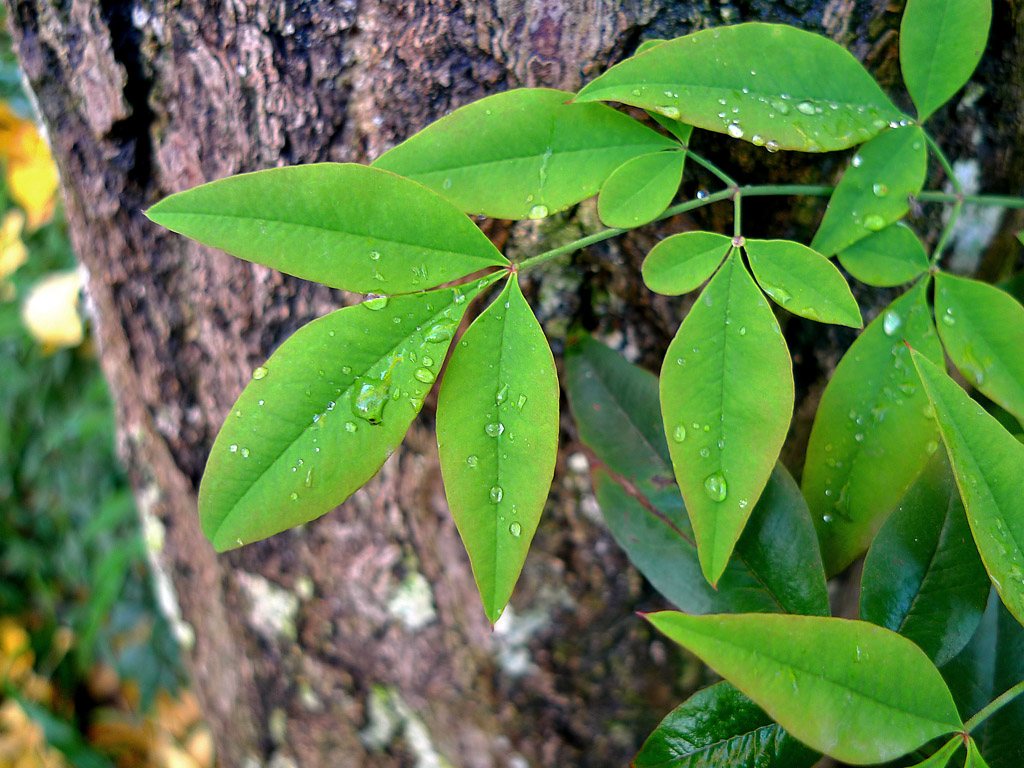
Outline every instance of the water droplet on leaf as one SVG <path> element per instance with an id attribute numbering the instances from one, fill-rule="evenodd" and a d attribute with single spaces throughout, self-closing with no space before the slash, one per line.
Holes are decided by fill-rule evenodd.
<path id="1" fill-rule="evenodd" d="M 252 378 L 256 380 L 262 379 L 266 377 L 268 373 L 268 369 L 264 366 L 259 366 L 252 371 Z"/>
<path id="2" fill-rule="evenodd" d="M 725 478 L 721 472 L 716 472 L 709 475 L 705 478 L 704 485 L 705 490 L 709 498 L 714 501 L 719 502 L 724 501 L 727 496 L 727 486 Z"/>

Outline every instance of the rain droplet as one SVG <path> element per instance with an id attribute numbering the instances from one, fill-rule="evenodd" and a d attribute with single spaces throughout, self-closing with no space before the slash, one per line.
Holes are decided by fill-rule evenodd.
<path id="1" fill-rule="evenodd" d="M 877 214 L 873 214 L 866 217 L 863 222 L 864 227 L 872 231 L 879 231 L 885 227 L 886 223 L 883 217 Z"/>
<path id="2" fill-rule="evenodd" d="M 943 323 L 950 326 L 955 325 L 956 321 L 953 315 L 953 308 L 947 308 L 945 313 L 942 315 L 941 319 Z"/>
<path id="3" fill-rule="evenodd" d="M 788 304 L 792 297 L 786 290 L 780 287 L 762 284 L 762 286 L 767 293 L 775 300 L 782 305 Z"/>
<path id="4" fill-rule="evenodd" d="M 855 154 L 851 160 L 851 165 L 856 168 L 861 166 L 863 159 L 859 154 Z"/>
<path id="5" fill-rule="evenodd" d="M 797 111 L 805 115 L 813 115 L 818 112 L 818 108 L 810 101 L 801 101 L 796 106 Z"/>
<path id="6" fill-rule="evenodd" d="M 262 379 L 266 377 L 268 373 L 268 369 L 263 366 L 259 366 L 252 371 L 252 378 L 256 380 Z"/>
<path id="7" fill-rule="evenodd" d="M 362 304 L 365 308 L 370 310 L 377 311 L 386 307 L 388 303 L 388 297 L 384 296 L 379 296 L 365 300 Z"/>
<path id="8" fill-rule="evenodd" d="M 704 458 L 708 458 L 710 455 L 710 450 L 706 447 L 704 447 L 700 449 L 700 455 Z"/>
<path id="9" fill-rule="evenodd" d="M 768 140 L 765 145 L 765 149 L 770 153 L 775 153 L 779 151 L 780 147 L 779 143 L 775 140 Z"/>
<path id="10" fill-rule="evenodd" d="M 499 486 L 494 486 L 490 489 L 489 496 L 491 503 L 495 504 L 499 503 L 502 499 L 503 495 L 503 489 Z"/>
<path id="11" fill-rule="evenodd" d="M 875 183 L 872 187 L 872 191 L 876 197 L 884 197 L 888 195 L 889 191 L 888 187 L 882 183 Z"/>
<path id="12" fill-rule="evenodd" d="M 497 392 L 495 398 L 495 402 L 499 405 L 503 403 L 507 397 L 509 389 L 508 384 L 504 384 Z"/>
<path id="13" fill-rule="evenodd" d="M 477 467 L 479 461 L 477 455 L 471 455 L 467 457 L 466 462 L 469 466 L 473 468 Z"/>
<path id="14" fill-rule="evenodd" d="M 418 368 L 414 373 L 414 377 L 419 381 L 425 383 L 431 383 L 435 380 L 436 376 L 433 372 L 426 368 Z"/>
<path id="15" fill-rule="evenodd" d="M 520 395 L 517 401 L 516 408 L 517 406 L 517 411 L 521 413 L 527 401 L 527 396 L 524 395 Z"/>
<path id="16" fill-rule="evenodd" d="M 519 537 L 522 531 L 522 527 L 520 523 L 515 521 L 510 524 L 509 529 L 510 534 L 515 537 Z"/>
<path id="17" fill-rule="evenodd" d="M 485 432 L 489 437 L 493 437 L 495 438 L 501 435 L 504 431 L 504 426 L 502 423 L 495 422 L 485 425 Z"/>
<path id="18" fill-rule="evenodd" d="M 377 251 L 371 251 L 369 255 L 370 255 L 370 259 L 375 261 L 380 259 L 381 254 Z"/>
<path id="19" fill-rule="evenodd" d="M 764 146 L 765 142 L 762 136 L 758 134 L 751 135 L 751 143 L 757 146 Z"/>
<path id="20" fill-rule="evenodd" d="M 744 134 L 743 130 L 739 124 L 735 122 L 731 122 L 727 127 L 727 132 L 731 137 L 736 138 L 742 138 Z"/>
<path id="21" fill-rule="evenodd" d="M 655 106 L 653 110 L 670 119 L 677 120 L 680 116 L 680 112 L 677 107 L 670 105 L 665 105 L 663 106 Z"/>
<path id="22" fill-rule="evenodd" d="M 237 444 L 233 444 L 229 446 L 229 452 L 230 452 L 234 453 L 238 451 L 238 447 Z"/>
<path id="23" fill-rule="evenodd" d="M 307 471 L 304 483 L 304 486 L 308 488 L 312 486 L 312 479 L 313 469 L 309 468 Z"/>
<path id="24" fill-rule="evenodd" d="M 673 435 L 673 440 L 677 443 L 681 443 L 685 441 L 686 437 L 686 428 L 681 424 L 674 429 Z"/>
<path id="25" fill-rule="evenodd" d="M 250 454 L 250 452 L 248 448 L 244 447 L 240 449 L 240 455 L 244 458 L 248 458 Z"/>
<path id="26" fill-rule="evenodd" d="M 450 341 L 453 337 L 455 325 L 452 321 L 447 323 L 439 323 L 429 329 L 424 335 L 424 340 L 429 343 L 440 343 Z M 465 297 L 458 293 L 464 302 Z"/>
<path id="27" fill-rule="evenodd" d="M 747 332 L 746 328 L 742 326 L 739 330 L 739 335 L 741 336 L 745 336 Z"/>
<path id="28" fill-rule="evenodd" d="M 902 319 L 896 311 L 891 309 L 886 311 L 883 317 L 883 327 L 884 333 L 888 336 L 892 336 L 899 329 L 902 324 Z"/>
<path id="29" fill-rule="evenodd" d="M 927 443 L 925 447 L 927 452 L 929 455 L 934 454 L 938 447 L 938 442 L 933 440 Z"/>
<path id="30" fill-rule="evenodd" d="M 296 492 L 292 492 L 289 497 L 291 500 L 296 501 L 298 500 L 299 496 Z"/>
<path id="31" fill-rule="evenodd" d="M 831 523 L 833 519 L 832 515 L 826 514 L 822 516 L 822 521 L 826 523 Z"/>
<path id="32" fill-rule="evenodd" d="M 542 219 L 548 216 L 548 209 L 546 205 L 539 204 L 531 207 L 528 213 L 528 218 L 534 220 Z"/>
<path id="33" fill-rule="evenodd" d="M 356 432 L 358 428 L 354 422 L 349 421 L 345 423 L 344 427 L 347 432 L 352 433 Z"/>
<path id="34" fill-rule="evenodd" d="M 716 502 L 720 502 L 725 500 L 727 496 L 727 486 L 725 478 L 721 472 L 716 472 L 709 475 L 705 478 L 704 485 L 705 490 L 709 498 Z"/>
<path id="35" fill-rule="evenodd" d="M 346 365 L 341 367 L 341 372 L 344 376 L 345 375 L 351 374 L 352 370 L 351 366 Z"/>

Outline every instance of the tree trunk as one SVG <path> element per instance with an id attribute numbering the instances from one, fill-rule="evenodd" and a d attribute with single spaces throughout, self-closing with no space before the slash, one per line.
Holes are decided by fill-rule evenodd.
<path id="1" fill-rule="evenodd" d="M 577 450 L 571 419 L 563 418 L 563 448 L 550 500 L 503 631 L 490 631 L 440 483 L 430 404 L 378 476 L 340 508 L 311 524 L 218 557 L 197 527 L 196 488 L 215 433 L 254 368 L 296 327 L 355 298 L 205 249 L 148 223 L 140 211 L 165 195 L 237 172 L 312 161 L 367 161 L 442 114 L 486 94 L 522 85 L 574 89 L 644 40 L 747 18 L 789 22 L 825 32 L 853 50 L 888 83 L 899 77 L 894 62 L 899 14 L 863 0 L 791 0 L 786 4 L 584 0 L 379 2 L 139 0 L 7 0 L 16 45 L 61 167 L 72 241 L 86 269 L 93 326 L 117 404 L 123 452 L 148 532 L 158 585 L 181 641 L 224 766 L 421 766 L 624 765 L 657 720 L 699 680 L 683 676 L 682 658 L 635 620 L 632 610 L 663 605 L 630 567 L 600 523 Z M 541 302 L 548 331 L 556 340 L 566 320 L 582 319 L 655 368 L 681 314 L 678 302 L 652 301 L 636 279 L 649 234 L 582 254 L 544 280 L 563 289 Z M 1019 192 L 1022 177 L 1019 18 L 998 1 L 993 43 L 977 79 L 986 90 L 937 122 L 952 155 L 977 158 L 990 191 Z M 849 336 L 793 322 L 786 330 L 798 365 L 798 417 L 785 458 L 798 465 L 816 399 Z M 818 161 L 782 160 L 710 139 L 710 150 L 753 179 L 775 173 L 805 179 Z M 750 220 L 768 235 L 813 225 L 816 208 L 807 204 L 791 216 Z M 488 229 L 511 248 L 529 249 L 537 238 L 535 223 Z M 1017 257 L 1002 237 L 985 257 L 990 276 Z M 613 312 L 597 317 L 591 298 L 610 290 Z"/>

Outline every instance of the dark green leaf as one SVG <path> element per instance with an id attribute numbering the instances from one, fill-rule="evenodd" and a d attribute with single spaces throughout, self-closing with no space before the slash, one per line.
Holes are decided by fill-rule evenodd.
<path id="1" fill-rule="evenodd" d="M 653 291 L 666 295 L 680 295 L 696 289 L 711 276 L 732 248 L 732 240 L 724 235 L 708 232 L 686 232 L 670 236 L 660 242 L 653 248 L 643 262 L 642 273 L 645 284 Z"/>
<path id="2" fill-rule="evenodd" d="M 870 285 L 885 287 L 900 285 L 910 282 L 927 271 L 929 266 L 928 258 L 920 241 L 911 229 L 902 222 L 898 222 L 855 242 L 856 243 L 838 252 L 837 257 L 842 266 L 856 279 Z"/>
<path id="3" fill-rule="evenodd" d="M 976 403 L 942 370 L 915 351 L 913 358 L 928 397 L 934 408 L 937 421 L 952 464 L 974 538 L 985 566 L 1004 604 L 1019 621 L 1024 622 L 1024 484 L 1024 447 L 1003 426 Z"/>
<path id="4" fill-rule="evenodd" d="M 438 399 L 437 436 L 446 493 L 451 511 L 467 550 L 486 613 L 492 624 L 501 615 L 520 573 L 548 495 L 557 452 L 559 389 L 551 352 L 543 332 L 514 279 L 510 280 L 502 294 L 473 322 L 453 354 Z"/>
<path id="5" fill-rule="evenodd" d="M 903 340 L 938 360 L 943 356 L 926 301 L 927 280 L 923 280 L 879 314 L 844 355 L 823 394 L 809 440 L 803 478 L 803 490 L 819 533 L 826 572 L 831 575 L 843 569 L 867 548 L 879 526 L 903 496 L 939 445 L 938 431 Z"/>
<path id="6" fill-rule="evenodd" d="M 985 47 L 992 15 L 991 0 L 908 0 L 901 25 L 899 38 L 901 67 L 905 83 L 917 107 L 921 121 L 925 120 L 966 82 L 976 67 Z"/>
<path id="7" fill-rule="evenodd" d="M 773 148 L 809 151 L 826 151 L 846 148 L 864 141 L 903 116 L 854 57 L 829 39 L 790 26 L 750 23 L 702 31 L 663 43 L 618 64 L 582 89 L 577 101 L 616 101 L 659 112 L 673 119 Z"/>
<path id="8" fill-rule="evenodd" d="M 943 452 L 936 452 L 929 464 L 879 531 L 865 560 L 861 586 L 860 618 L 893 630 L 914 641 L 938 665 L 945 664 L 966 645 L 977 628 L 985 609 L 990 588 L 989 578 L 977 552 L 949 463 Z"/>
<path id="9" fill-rule="evenodd" d="M 769 478 L 790 425 L 794 394 L 791 361 L 776 318 L 735 251 L 710 281 L 683 322 L 667 352 L 660 377 L 661 404 L 674 470 L 694 529 L 703 572 L 710 583 L 715 584 L 725 568 L 734 545 Z M 759 386 L 749 386 L 755 376 Z"/>
<path id="10" fill-rule="evenodd" d="M 611 172 L 632 157 L 678 146 L 675 142 L 621 113 L 602 105 L 567 104 L 573 94 L 547 89 L 518 89 L 490 96 L 456 110 L 377 159 L 373 165 L 413 179 L 444 195 L 466 212 L 508 219 L 538 219 L 566 208 L 597 193 Z"/>
<path id="11" fill-rule="evenodd" d="M 823 220 L 811 244 L 812 248 L 827 256 L 847 248 L 860 240 L 884 229 L 904 216 L 909 209 L 909 196 L 917 194 L 923 186 L 927 169 L 927 154 L 923 131 L 916 125 L 886 131 L 863 145 L 855 155 L 832 195 Z"/>
<path id="12" fill-rule="evenodd" d="M 947 353 L 966 378 L 988 397 L 1009 411 L 1020 421 L 1024 421 L 1024 307 L 1006 293 L 986 283 L 941 273 L 936 276 L 935 308 L 940 336 Z"/>
<path id="13" fill-rule="evenodd" d="M 841 324 L 856 328 L 864 327 L 860 311 L 845 279 L 829 260 L 813 250 L 796 242 L 784 240 L 748 240 L 745 244 L 745 250 L 755 277 L 763 290 L 777 303 L 795 314 L 822 322 Z"/>
<path id="14" fill-rule="evenodd" d="M 977 629 L 965 648 L 951 660 L 939 668 L 949 686 L 962 718 L 967 719 L 988 704 L 997 695 L 993 690 L 996 660 L 1004 655 L 998 652 L 999 619 L 1001 614 L 1016 627 L 1021 626 L 1003 609 L 995 588 L 990 588 L 987 606 Z M 975 732 L 980 734 L 984 727 L 983 723 Z M 1024 680 L 1024 670 L 1020 677 Z M 1019 657 L 1024 661 L 1024 656 Z"/>
<path id="15" fill-rule="evenodd" d="M 258 369 L 230 412 L 212 448 L 200 489 L 199 508 L 203 531 L 219 551 L 261 539 L 313 519 L 333 509 L 372 477 L 402 440 L 440 367 L 467 304 L 491 278 L 463 290 L 457 288 L 369 301 L 331 313 L 299 329 Z"/>
<path id="16" fill-rule="evenodd" d="M 963 742 L 961 736 L 955 736 L 944 744 L 940 749 L 920 763 L 915 764 L 912 768 L 945 768 L 951 759 Z"/>
<path id="17" fill-rule="evenodd" d="M 666 209 L 677 192 L 681 181 L 685 159 L 685 151 L 670 151 L 653 153 L 632 158 L 613 172 L 602 186 L 598 204 L 599 214 L 602 222 L 611 227 L 634 228 L 651 221 Z"/>
<path id="18" fill-rule="evenodd" d="M 667 715 L 646 741 L 632 763 L 633 768 L 773 768 L 811 768 L 821 757 L 790 736 L 761 709 L 727 682 L 720 682 L 698 692 Z"/>
<path id="19" fill-rule="evenodd" d="M 865 622 L 833 618 L 761 614 L 695 616 L 671 612 L 648 614 L 647 619 L 665 634 L 695 654 L 765 710 L 788 733 L 810 747 L 847 763 L 874 763 L 899 757 L 938 737 L 963 727 L 949 690 L 927 656 L 910 641 L 890 631 Z"/>
<path id="20" fill-rule="evenodd" d="M 244 259 L 332 287 L 361 293 L 392 294 L 426 289 L 491 266 L 509 264 L 472 221 L 444 199 L 416 183 L 387 172 L 355 164 L 325 163 L 272 169 L 229 177 L 165 198 L 145 212 L 150 219 L 174 231 Z"/>

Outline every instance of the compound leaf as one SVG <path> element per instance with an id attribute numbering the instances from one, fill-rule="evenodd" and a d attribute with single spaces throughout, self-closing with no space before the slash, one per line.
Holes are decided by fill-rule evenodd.
<path id="1" fill-rule="evenodd" d="M 653 153 L 632 158 L 613 172 L 604 183 L 598 201 L 598 210 L 602 222 L 611 227 L 634 228 L 651 221 L 666 209 L 677 192 L 681 181 L 685 160 L 685 150 Z"/>
<path id="2" fill-rule="evenodd" d="M 452 513 L 468 553 L 487 616 L 493 624 L 501 614 L 516 583 L 541 516 L 553 475 L 558 439 L 558 410 L 559 390 L 552 355 L 542 329 L 521 292 L 516 279 L 511 279 L 502 293 L 470 326 L 453 354 L 439 394 L 437 417 L 437 438 L 446 493 Z"/>
<path id="3" fill-rule="evenodd" d="M 733 548 L 774 467 L 789 426 L 794 396 L 791 360 L 776 319 L 736 252 L 730 255 L 690 310 L 666 353 L 660 379 L 661 405 L 674 471 L 694 529 L 703 572 L 710 583 L 716 583 L 727 564 Z M 749 386 L 755 376 L 759 386 Z"/>
<path id="4" fill-rule="evenodd" d="M 915 351 L 912 356 L 931 404 L 952 464 L 974 538 L 983 562 L 1006 608 L 1024 624 L 1024 478 L 1024 447 L 998 422 L 975 402 L 944 371 Z"/>
<path id="5" fill-rule="evenodd" d="M 257 540 L 317 518 L 335 507 L 372 477 L 400 443 L 420 408 L 468 302 L 482 289 L 479 283 L 465 290 L 454 288 L 391 298 L 380 298 L 339 310 L 308 324 L 291 336 L 253 375 L 221 429 L 211 451 L 198 495 L 202 530 L 220 552 Z"/>
<path id="6" fill-rule="evenodd" d="M 926 396 L 921 389 L 903 339 L 937 360 L 943 356 L 926 301 L 927 281 L 923 280 L 879 314 L 844 355 L 823 394 L 810 435 L 802 487 L 818 531 L 827 574 L 842 570 L 867 548 L 879 526 L 896 505 L 938 447 L 939 436 Z"/>
<path id="7" fill-rule="evenodd" d="M 611 172 L 633 157 L 679 146 L 675 142 L 622 113 L 600 104 L 568 104 L 573 94 L 549 89 L 516 89 L 476 101 L 435 122 L 374 161 L 373 166 L 393 171 L 423 184 L 445 196 L 465 212 L 507 219 L 538 219 L 561 210 L 597 193 Z"/>
<path id="8" fill-rule="evenodd" d="M 901 67 L 905 83 L 918 110 L 920 121 L 924 121 L 966 83 L 977 65 L 985 47 L 992 15 L 991 0 L 908 0 L 901 25 L 899 39 Z"/>
<path id="9" fill-rule="evenodd" d="M 988 397 L 1009 411 L 1020 421 L 1024 422 L 1024 307 L 1006 293 L 986 283 L 941 273 L 936 276 L 935 308 L 940 336 L 947 353 L 966 378 Z"/>
<path id="10" fill-rule="evenodd" d="M 645 284 L 653 291 L 666 295 L 680 295 L 696 289 L 712 275 L 732 248 L 732 240 L 724 235 L 708 232 L 685 232 L 668 237 L 660 242 L 649 252 L 642 265 L 642 274 Z"/>
<path id="11" fill-rule="evenodd" d="M 654 626 L 698 656 L 762 708 L 790 734 L 812 748 L 846 763 L 876 763 L 899 757 L 937 737 L 963 728 L 950 692 L 928 657 L 907 638 L 866 622 L 832 618 L 763 614 L 693 616 L 672 612 L 658 612 L 646 617 Z"/>
<path id="12" fill-rule="evenodd" d="M 912 230 L 901 221 L 872 234 L 837 252 L 837 258 L 842 265 L 855 279 L 873 286 L 890 287 L 908 283 L 926 272 L 929 267 L 929 262 L 921 242 Z"/>
<path id="13" fill-rule="evenodd" d="M 922 129 L 916 125 L 888 130 L 865 143 L 854 156 L 831 197 L 824 217 L 811 243 L 811 247 L 826 256 L 830 256 L 887 227 L 905 215 L 909 209 L 908 197 L 917 194 L 923 186 L 927 169 L 927 152 Z"/>
<path id="14" fill-rule="evenodd" d="M 827 38 L 789 26 L 759 23 L 751 23 L 705 30 L 657 45 L 616 65 L 581 90 L 576 101 L 616 101 L 651 110 L 692 125 L 771 147 L 814 152 L 842 149 L 864 141 L 892 123 L 904 118 L 854 56 Z"/>
<path id="15" fill-rule="evenodd" d="M 731 768 L 811 768 L 821 757 L 789 735 L 760 708 L 729 683 L 723 681 L 699 691 L 668 714 L 646 741 L 632 763 L 633 768 L 720 768 L 727 765 Z"/>
<path id="16" fill-rule="evenodd" d="M 753 273 L 760 286 L 776 303 L 795 314 L 821 322 L 841 324 L 856 328 L 864 327 L 860 311 L 845 279 L 836 267 L 822 255 L 802 244 L 786 240 L 748 240 L 745 244 L 745 250 Z"/>
<path id="17" fill-rule="evenodd" d="M 989 578 L 978 555 L 951 469 L 944 453 L 938 451 L 879 531 L 865 560 L 861 585 L 860 618 L 898 632 L 913 641 L 938 665 L 945 664 L 964 648 L 976 630 L 984 612 L 990 589 Z"/>
<path id="18" fill-rule="evenodd" d="M 423 290 L 489 267 L 509 264 L 473 222 L 445 199 L 418 184 L 388 172 L 356 164 L 324 163 L 271 169 L 229 177 L 166 197 L 145 212 L 151 220 L 172 230 L 246 260 L 269 266 L 289 274 L 336 288 L 362 293 L 391 294 Z"/>

